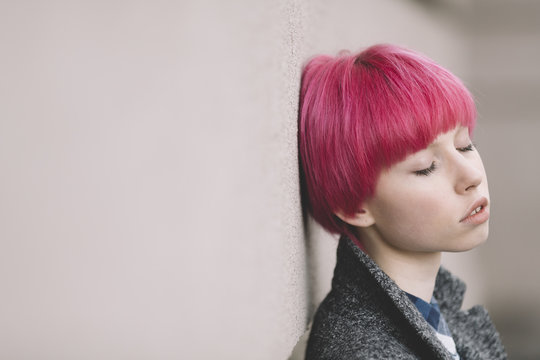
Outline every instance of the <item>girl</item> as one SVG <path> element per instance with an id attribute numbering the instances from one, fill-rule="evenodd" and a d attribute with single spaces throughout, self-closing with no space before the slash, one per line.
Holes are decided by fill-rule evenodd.
<path id="1" fill-rule="evenodd" d="M 314 219 L 330 232 L 341 234 L 331 291 L 316 312 L 306 352 L 306 359 L 505 359 L 506 355 L 498 335 L 485 309 L 481 305 L 465 311 L 460 310 L 465 289 L 465 284 L 440 266 L 442 251 L 466 251 L 484 242 L 488 235 L 490 202 L 486 176 L 482 161 L 471 140 L 476 118 L 476 109 L 470 93 L 456 77 L 424 56 L 409 50 L 389 45 L 376 45 L 356 54 L 342 53 L 336 57 L 316 56 L 304 66 L 300 99 L 299 144 L 304 205 Z"/>

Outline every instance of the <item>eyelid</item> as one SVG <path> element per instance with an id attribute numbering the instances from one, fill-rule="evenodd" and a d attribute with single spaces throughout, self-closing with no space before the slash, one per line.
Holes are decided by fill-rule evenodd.
<path id="1" fill-rule="evenodd" d="M 437 167 L 434 161 L 428 168 L 420 170 L 414 171 L 415 175 L 420 176 L 427 176 L 435 171 L 436 167 Z"/>

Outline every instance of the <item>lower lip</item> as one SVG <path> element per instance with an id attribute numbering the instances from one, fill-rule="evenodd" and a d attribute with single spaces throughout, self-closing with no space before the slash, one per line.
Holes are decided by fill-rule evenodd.
<path id="1" fill-rule="evenodd" d="M 473 215 L 469 216 L 459 222 L 467 224 L 477 225 L 481 224 L 485 222 L 489 219 L 489 210 L 485 207 L 483 207 L 480 211 Z"/>

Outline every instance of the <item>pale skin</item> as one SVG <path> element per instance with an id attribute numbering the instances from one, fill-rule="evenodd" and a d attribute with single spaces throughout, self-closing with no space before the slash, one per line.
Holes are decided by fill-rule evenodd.
<path id="1" fill-rule="evenodd" d="M 403 290 L 429 302 L 433 293 L 436 276 L 441 263 L 441 252 L 446 251 L 454 252 L 470 250 L 487 240 L 489 225 L 489 193 L 486 175 L 480 155 L 472 145 L 467 128 L 459 126 L 451 130 L 441 134 L 425 149 L 410 155 L 404 160 L 383 171 L 378 178 L 375 194 L 364 202 L 359 210 L 351 216 L 340 212 L 336 213 L 342 220 L 354 226 L 366 252 L 379 266 Z"/>

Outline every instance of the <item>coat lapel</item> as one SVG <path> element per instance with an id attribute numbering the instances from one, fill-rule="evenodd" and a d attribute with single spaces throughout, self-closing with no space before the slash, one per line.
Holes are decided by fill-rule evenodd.
<path id="1" fill-rule="evenodd" d="M 508 359 L 499 336 L 485 308 L 479 305 L 465 311 L 460 310 L 462 305 L 466 286 L 461 280 L 453 275 L 445 269 L 442 266 L 437 277 L 434 295 L 439 303 L 441 311 L 451 331 L 458 352 L 462 360 L 497 360 Z"/>

